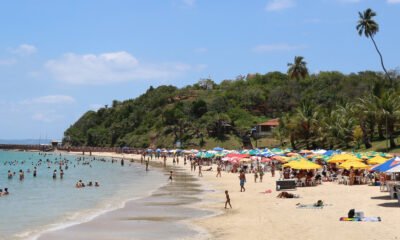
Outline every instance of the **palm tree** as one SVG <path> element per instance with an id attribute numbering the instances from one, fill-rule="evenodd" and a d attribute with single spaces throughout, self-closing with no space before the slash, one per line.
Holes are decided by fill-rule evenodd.
<path id="1" fill-rule="evenodd" d="M 302 79 L 305 78 L 307 75 L 308 77 L 308 70 L 306 66 L 307 63 L 305 62 L 303 57 L 301 56 L 295 56 L 294 61 L 294 63 L 289 63 L 287 64 L 289 68 L 288 69 L 288 74 L 291 79 L 295 79 L 298 81 L 301 77 Z"/>
<path id="2" fill-rule="evenodd" d="M 384 71 L 390 82 L 392 83 L 392 80 L 385 67 L 384 64 L 382 55 L 378 48 L 376 43 L 374 39 L 374 35 L 379 31 L 379 24 L 372 19 L 377 15 L 372 9 L 368 8 L 368 9 L 363 12 L 363 13 L 359 12 L 359 19 L 356 28 L 360 36 L 364 35 L 366 37 L 371 39 L 380 57 L 381 64 Z"/>

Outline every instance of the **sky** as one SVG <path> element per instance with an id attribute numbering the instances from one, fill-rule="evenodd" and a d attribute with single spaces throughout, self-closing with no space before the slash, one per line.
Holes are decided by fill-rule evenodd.
<path id="1" fill-rule="evenodd" d="M 145 92 L 149 87 L 170 84 L 180 87 L 195 83 L 203 78 L 211 78 L 216 82 L 251 73 L 266 73 L 272 71 L 286 72 L 288 63 L 293 61 L 294 56 L 304 56 L 310 72 L 337 70 L 346 73 L 368 70 L 381 71 L 379 59 L 370 39 L 358 36 L 355 28 L 359 12 L 371 7 L 378 14 L 375 20 L 380 24 L 380 31 L 375 37 L 388 69 L 399 69 L 400 35 L 398 28 L 400 12 L 400 0 L 183 0 L 61 0 L 21 1 L 4 1 L 0 9 L 0 139 L 48 138 L 61 139 L 64 131 L 88 110 L 96 110 L 103 105 L 111 105 L 112 100 L 124 100 L 134 98 Z"/>

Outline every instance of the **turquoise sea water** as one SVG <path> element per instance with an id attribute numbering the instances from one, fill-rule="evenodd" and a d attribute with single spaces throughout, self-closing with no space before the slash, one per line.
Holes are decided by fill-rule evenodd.
<path id="1" fill-rule="evenodd" d="M 100 214 L 115 209 L 120 208 L 129 200 L 145 196 L 166 182 L 166 178 L 162 172 L 153 170 L 146 173 L 143 164 L 130 164 L 127 160 L 122 168 L 119 161 L 112 164 L 110 158 L 105 161 L 93 160 L 93 157 L 86 156 L 85 161 L 90 163 L 83 165 L 81 161 L 76 160 L 78 156 L 53 154 L 44 156 L 37 153 L 25 152 L 0 151 L 0 189 L 8 188 L 11 195 L 0 197 L 0 239 L 33 239 L 45 231 L 62 228 L 82 222 L 87 221 Z M 57 163 L 61 158 L 70 160 L 68 171 L 64 167 L 64 179 L 59 178 L 59 164 Z M 80 189 L 75 188 L 75 183 L 81 179 L 85 183 L 98 181 L 101 187 L 87 187 Z M 42 158 L 42 164 L 37 167 L 37 177 L 33 178 L 33 168 L 38 162 Z M 20 168 L 25 172 L 25 179 L 20 181 L 18 175 Z M 17 173 L 11 180 L 7 178 L 8 169 Z M 54 169 L 57 169 L 57 177 L 54 181 L 52 177 Z M 19 163 L 10 165 L 9 162 L 15 160 Z M 48 169 L 47 159 L 52 162 Z M 27 173 L 28 168 L 31 172 Z"/>

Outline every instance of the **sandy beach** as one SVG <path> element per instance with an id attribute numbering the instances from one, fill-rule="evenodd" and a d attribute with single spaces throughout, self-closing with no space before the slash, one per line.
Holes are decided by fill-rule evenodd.
<path id="1" fill-rule="evenodd" d="M 288 239 L 296 237 L 302 239 L 388 239 L 400 239 L 400 233 L 397 229 L 397 222 L 400 210 L 397 200 L 389 199 L 389 192 L 380 192 L 379 187 L 360 185 L 349 186 L 331 182 L 325 182 L 321 185 L 313 187 L 303 187 L 289 192 L 299 194 L 301 198 L 281 199 L 275 197 L 280 193 L 275 190 L 275 182 L 279 176 L 272 178 L 270 173 L 265 173 L 263 183 L 254 183 L 254 178 L 252 174 L 247 174 L 246 192 L 240 192 L 238 174 L 222 172 L 222 178 L 216 178 L 216 166 L 213 166 L 213 171 L 203 171 L 203 177 L 198 177 L 196 172 L 191 172 L 189 163 L 184 167 L 182 159 L 178 168 L 192 176 L 194 180 L 198 179 L 207 189 L 204 200 L 197 206 L 207 211 L 213 211 L 210 218 L 200 214 L 196 220 L 189 220 L 196 226 L 207 231 L 209 235 L 201 235 L 202 239 Z M 134 209 L 136 207 L 128 204 L 125 208 L 95 219 L 90 222 L 60 231 L 51 234 L 64 233 L 56 236 L 63 236 L 68 233 L 82 234 L 84 231 L 89 232 L 94 223 L 97 227 L 100 222 L 105 225 L 114 226 L 110 216 L 119 216 L 123 213 L 125 217 L 129 217 L 129 208 Z M 339 217 L 346 217 L 348 212 L 352 208 L 363 212 L 368 217 L 382 217 L 382 222 L 340 222 Z M 322 209 L 296 209 L 296 204 L 311 204 L 316 202 L 322 199 L 327 206 Z M 107 237 L 99 234 L 97 239 L 125 239 L 119 237 L 122 229 L 109 227 Z M 140 159 L 139 155 L 102 153 L 92 153 L 96 156 L 121 157 L 127 158 Z M 229 191 L 233 208 L 224 210 L 225 190 Z M 190 239 L 194 236 L 186 236 L 179 239 Z M 167 164 L 172 166 L 172 159 L 168 159 Z M 263 193 L 267 190 L 272 190 L 272 193 Z M 196 197 L 197 192 L 193 192 L 192 196 Z M 201 237 L 197 234 L 195 238 Z M 46 237 L 42 239 L 52 239 Z M 151 160 L 155 162 L 159 160 Z"/>

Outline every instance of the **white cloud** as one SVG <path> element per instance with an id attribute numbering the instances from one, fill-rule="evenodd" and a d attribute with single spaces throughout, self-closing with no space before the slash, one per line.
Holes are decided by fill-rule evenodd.
<path id="1" fill-rule="evenodd" d="M 13 49 L 13 52 L 16 54 L 23 56 L 31 55 L 37 52 L 37 48 L 35 46 L 27 44 L 22 44 L 15 49 Z"/>
<path id="2" fill-rule="evenodd" d="M 289 8 L 294 7 L 296 4 L 294 0 L 271 0 L 267 3 L 266 8 L 266 10 L 269 11 L 278 11 Z"/>
<path id="3" fill-rule="evenodd" d="M 89 84 L 93 85 L 98 84 L 105 84 L 130 81 L 155 79 L 160 80 L 170 79 L 178 76 L 190 70 L 195 70 L 198 68 L 182 63 L 145 64 L 140 63 L 136 58 L 129 53 L 124 51 L 116 52 L 98 54 L 89 54 L 81 55 L 73 53 L 66 54 L 59 58 L 48 61 L 45 65 L 45 69 L 57 80 L 71 84 Z"/>
<path id="4" fill-rule="evenodd" d="M 285 43 L 281 43 L 279 44 L 267 44 L 259 45 L 254 48 L 253 47 L 253 51 L 258 53 L 269 52 L 280 52 L 285 51 L 283 52 L 298 50 L 304 49 L 307 47 L 304 45 L 290 45 Z"/>
<path id="5" fill-rule="evenodd" d="M 204 53 L 208 52 L 208 49 L 204 47 L 199 47 L 201 48 L 195 48 L 194 51 L 196 53 Z"/>
<path id="6" fill-rule="evenodd" d="M 47 113 L 37 112 L 39 113 L 35 113 L 32 115 L 32 119 L 38 121 L 48 123 L 54 122 L 60 119 L 62 119 L 62 116 L 60 115 L 55 114 L 51 113 Z"/>
<path id="7" fill-rule="evenodd" d="M 197 0 L 182 0 L 182 2 L 185 6 L 192 7 L 195 5 L 196 1 Z"/>
<path id="8" fill-rule="evenodd" d="M 10 66 L 15 64 L 18 62 L 14 59 L 0 59 L 0 66 Z"/>
<path id="9" fill-rule="evenodd" d="M 346 3 L 358 3 L 362 1 L 363 0 L 338 0 L 339 2 Z"/>
<path id="10" fill-rule="evenodd" d="M 75 99 L 73 97 L 65 95 L 47 95 L 49 96 L 44 96 L 31 99 L 22 101 L 21 103 L 24 104 L 67 104 L 74 103 L 75 101 Z"/>
<path id="11" fill-rule="evenodd" d="M 392 4 L 400 4 L 400 0 L 387 0 L 387 3 Z"/>

